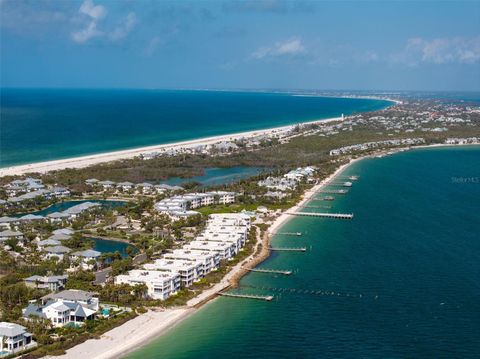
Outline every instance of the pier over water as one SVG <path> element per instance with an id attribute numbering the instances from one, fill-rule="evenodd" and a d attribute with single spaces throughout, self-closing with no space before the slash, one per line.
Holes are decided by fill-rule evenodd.
<path id="1" fill-rule="evenodd" d="M 277 232 L 272 234 L 277 235 L 294 236 L 302 236 L 302 233 L 300 232 Z"/>
<path id="2" fill-rule="evenodd" d="M 332 213 L 325 213 L 305 212 L 286 212 L 286 214 L 297 216 L 318 217 L 330 218 L 341 219 L 353 219 L 353 214 Z"/>
<path id="3" fill-rule="evenodd" d="M 298 252 L 306 252 L 307 248 L 305 247 L 270 247 L 270 250 L 273 251 L 281 251 Z"/>
<path id="4" fill-rule="evenodd" d="M 267 273 L 275 274 L 290 275 L 293 273 L 291 270 L 285 270 L 267 269 L 262 269 L 258 268 L 248 269 L 247 267 L 247 270 L 252 272 Z"/>
<path id="5" fill-rule="evenodd" d="M 218 295 L 226 297 L 239 298 L 247 299 L 251 299 L 267 301 L 272 301 L 274 298 L 274 296 L 270 295 L 263 296 L 261 295 L 239 294 L 223 293 L 218 293 Z"/>

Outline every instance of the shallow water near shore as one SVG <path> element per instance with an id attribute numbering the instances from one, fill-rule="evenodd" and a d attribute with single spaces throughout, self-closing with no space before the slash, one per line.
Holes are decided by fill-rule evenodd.
<path id="1" fill-rule="evenodd" d="M 391 102 L 382 100 L 321 97 L 301 97 L 277 93 L 200 91 L 84 89 L 2 89 L 1 96 L 0 168 L 9 166 L 53 160 L 202 138 L 293 124 L 306 121 L 336 117 L 357 112 L 373 111 L 390 106 Z"/>
<path id="2" fill-rule="evenodd" d="M 291 276 L 252 273 L 242 278 L 238 293 L 273 294 L 276 298 L 271 302 L 225 298 L 216 299 L 158 339 L 127 356 L 131 359 L 166 358 L 373 358 L 477 358 L 480 351 L 480 232 L 480 147 L 466 147 L 423 149 L 405 152 L 383 158 L 365 159 L 350 166 L 342 175 L 360 175 L 347 195 L 337 195 L 334 202 L 311 202 L 311 205 L 332 205 L 331 212 L 354 213 L 353 221 L 297 217 L 284 225 L 281 232 L 303 232 L 302 237 L 274 236 L 272 245 L 278 247 L 308 247 L 306 253 L 276 252 L 259 267 L 294 270 Z"/>

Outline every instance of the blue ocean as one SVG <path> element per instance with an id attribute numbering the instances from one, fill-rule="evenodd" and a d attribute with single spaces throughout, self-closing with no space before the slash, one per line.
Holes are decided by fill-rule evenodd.
<path id="1" fill-rule="evenodd" d="M 1 89 L 0 144 L 0 167 L 58 159 L 200 138 L 205 137 L 297 123 L 310 120 L 321 119 L 384 108 L 391 103 L 383 100 L 297 96 L 279 93 L 202 91 L 146 90 L 37 89 Z"/>
<path id="2" fill-rule="evenodd" d="M 383 158 L 365 159 L 348 168 L 342 175 L 360 175 L 347 195 L 337 195 L 330 212 L 354 213 L 353 221 L 302 217 L 294 218 L 283 226 L 281 232 L 303 232 L 301 238 L 276 234 L 271 245 L 277 247 L 307 247 L 307 252 L 276 252 L 259 267 L 292 270 L 293 274 L 289 276 L 252 273 L 243 278 L 237 293 L 274 295 L 273 302 L 221 297 L 216 299 L 155 341 L 129 355 L 128 359 L 272 358 L 480 358 L 480 146 L 473 147 L 425 149 L 406 152 Z"/>

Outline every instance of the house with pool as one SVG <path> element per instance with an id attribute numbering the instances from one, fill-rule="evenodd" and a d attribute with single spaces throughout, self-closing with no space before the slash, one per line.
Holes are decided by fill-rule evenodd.
<path id="1" fill-rule="evenodd" d="M 23 311 L 23 317 L 28 320 L 32 317 L 38 317 L 48 319 L 54 327 L 61 327 L 69 325 L 77 326 L 83 325 L 85 321 L 95 319 L 96 315 L 100 307 L 98 298 L 95 293 L 79 290 L 75 290 L 71 289 L 62 291 L 57 293 L 49 294 L 43 297 L 37 302 L 30 303 Z"/>

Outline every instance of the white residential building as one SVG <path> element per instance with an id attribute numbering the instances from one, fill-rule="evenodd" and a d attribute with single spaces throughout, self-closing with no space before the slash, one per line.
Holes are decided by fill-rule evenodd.
<path id="1" fill-rule="evenodd" d="M 251 215 L 248 214 L 243 212 L 239 212 L 241 213 L 220 213 L 210 214 L 208 218 L 210 222 L 222 223 L 226 223 L 234 220 L 236 225 L 245 225 L 249 226 L 251 223 Z"/>
<path id="2" fill-rule="evenodd" d="M 73 261 L 77 261 L 77 259 L 80 263 L 80 266 L 84 269 L 91 269 L 98 265 L 99 259 L 101 255 L 101 252 L 95 250 L 89 249 L 83 251 L 79 251 L 71 253 L 70 257 Z"/>
<path id="3" fill-rule="evenodd" d="M 42 297 L 39 304 L 31 303 L 23 310 L 23 317 L 27 319 L 33 316 L 44 318 L 50 320 L 54 327 L 62 327 L 66 325 L 81 325 L 87 320 L 95 319 L 96 312 L 99 310 L 99 302 L 94 293 L 78 290 L 66 290 L 61 292 L 47 295 Z"/>
<path id="4" fill-rule="evenodd" d="M 37 243 L 37 247 L 41 250 L 42 250 L 46 247 L 60 246 L 61 244 L 62 243 L 58 240 L 52 239 L 45 239 L 47 240 L 38 241 Z"/>
<path id="5" fill-rule="evenodd" d="M 169 214 L 172 218 L 176 219 L 197 214 L 199 213 L 191 210 L 206 206 L 217 204 L 225 204 L 234 203 L 237 195 L 233 192 L 228 192 L 216 191 L 218 192 L 197 193 L 193 193 L 175 196 L 161 200 L 154 205 L 155 209 L 160 212 Z"/>
<path id="6" fill-rule="evenodd" d="M 180 288 L 181 281 L 180 274 L 173 272 L 167 272 L 156 270 L 130 270 L 128 274 L 116 276 L 114 280 L 115 284 L 128 284 L 133 286 L 141 284 L 145 284 L 147 287 L 147 293 L 150 298 L 158 300 L 164 300 L 177 293 Z"/>
<path id="7" fill-rule="evenodd" d="M 122 182 L 117 184 L 117 189 L 120 189 L 126 192 L 133 189 L 135 185 L 134 184 L 134 183 L 126 181 L 127 182 Z"/>
<path id="8" fill-rule="evenodd" d="M 176 249 L 169 253 L 165 254 L 163 257 L 167 259 L 176 259 L 190 261 L 202 265 L 204 275 L 205 275 L 212 271 L 217 269 L 219 265 L 220 261 L 220 256 L 218 253 L 214 253 L 207 251 L 190 250 L 182 249 Z"/>
<path id="9" fill-rule="evenodd" d="M 232 244 L 233 256 L 236 255 L 243 246 L 244 238 L 240 236 L 232 234 L 226 233 L 222 234 L 218 233 L 205 233 L 205 232 L 200 235 L 196 237 L 196 240 L 202 241 L 215 242 L 220 242 Z"/>
<path id="10" fill-rule="evenodd" d="M 96 183 L 101 186 L 104 190 L 107 190 L 112 189 L 116 187 L 116 183 L 112 181 L 107 180 L 103 181 L 100 181 Z"/>
<path id="11" fill-rule="evenodd" d="M 46 289 L 55 292 L 64 288 L 66 284 L 68 277 L 67 275 L 51 276 L 41 276 L 35 275 L 24 279 L 24 281 L 26 286 L 33 288 L 42 289 Z"/>
<path id="12" fill-rule="evenodd" d="M 50 194 L 50 195 L 58 198 L 62 198 L 69 197 L 71 193 L 69 189 L 65 187 L 57 186 L 49 188 Z"/>
<path id="13" fill-rule="evenodd" d="M 227 260 L 232 258 L 236 253 L 236 245 L 232 243 L 226 242 L 205 241 L 197 239 L 190 242 L 183 247 L 184 249 L 189 250 L 195 250 L 208 251 L 219 254 L 222 260 Z"/>
<path id="14" fill-rule="evenodd" d="M 219 204 L 228 204 L 235 203 L 236 199 L 236 193 L 234 192 L 217 191 L 215 192 L 210 192 L 217 198 L 216 201 Z"/>
<path id="15" fill-rule="evenodd" d="M 144 194 L 149 194 L 155 191 L 155 186 L 150 183 L 145 182 L 136 185 L 136 188 Z"/>
<path id="16" fill-rule="evenodd" d="M 6 356 L 17 353 L 34 347 L 38 344 L 32 340 L 32 334 L 27 331 L 25 327 L 14 323 L 6 322 L 0 322 L 0 357 Z"/>
<path id="17" fill-rule="evenodd" d="M 46 259 L 50 259 L 55 257 L 59 259 L 58 260 L 62 261 L 64 259 L 65 255 L 69 253 L 72 250 L 69 248 L 61 245 L 58 245 L 54 246 L 44 247 L 43 250 L 45 252 L 44 257 Z"/>
<path id="18" fill-rule="evenodd" d="M 23 240 L 24 236 L 22 232 L 7 230 L 0 232 L 0 244 L 11 238 L 13 238 L 19 240 Z"/>
<path id="19" fill-rule="evenodd" d="M 144 264 L 144 268 L 148 270 L 156 270 L 165 271 L 173 273 L 178 273 L 181 278 L 182 286 L 187 287 L 191 286 L 195 282 L 200 280 L 204 275 L 203 271 L 203 267 L 200 263 L 196 263 L 191 261 L 172 259 L 158 259 L 151 263 Z"/>
<path id="20" fill-rule="evenodd" d="M 90 179 L 87 179 L 85 182 L 85 184 L 92 186 L 98 184 L 99 180 L 94 178 Z"/>

